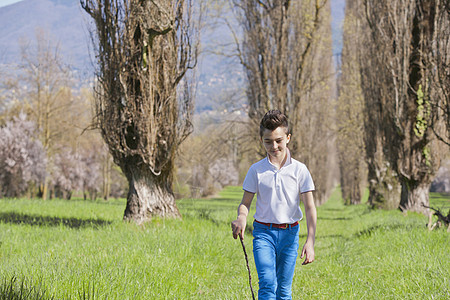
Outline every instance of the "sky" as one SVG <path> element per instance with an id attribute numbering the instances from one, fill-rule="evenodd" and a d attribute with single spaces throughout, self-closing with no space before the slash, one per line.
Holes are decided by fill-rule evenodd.
<path id="1" fill-rule="evenodd" d="M 18 2 L 23 1 L 21 0 L 0 0 L 0 7 L 1 7 L 12 4 Z"/>

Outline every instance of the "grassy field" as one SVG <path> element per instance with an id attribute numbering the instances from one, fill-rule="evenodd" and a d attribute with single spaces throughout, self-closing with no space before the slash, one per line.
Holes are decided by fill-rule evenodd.
<path id="1" fill-rule="evenodd" d="M 230 221 L 234 219 L 242 193 L 240 188 L 228 187 L 215 199 L 185 199 L 177 202 L 184 220 L 155 220 L 143 226 L 121 222 L 125 200 L 103 202 L 48 200 L 0 200 L 0 299 L 251 299 L 243 251 L 239 241 L 231 238 Z M 432 231 L 426 229 L 427 217 L 413 213 L 405 215 L 398 211 L 370 210 L 366 205 L 344 206 L 337 190 L 327 203 L 318 208 L 318 224 L 316 242 L 316 262 L 307 266 L 301 266 L 299 257 L 293 287 L 294 299 L 450 299 L 450 234 L 443 229 Z M 436 194 L 431 197 L 431 206 L 450 209 L 450 198 Z M 249 255 L 254 289 L 257 290 L 257 278 L 252 255 Z M 248 253 L 252 252 L 251 237 L 248 233 L 245 240 Z M 301 221 L 301 240 L 306 238 L 305 221 Z"/>

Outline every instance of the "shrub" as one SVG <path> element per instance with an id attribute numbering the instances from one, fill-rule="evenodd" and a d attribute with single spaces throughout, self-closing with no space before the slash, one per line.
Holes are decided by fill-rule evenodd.
<path id="1" fill-rule="evenodd" d="M 39 184 L 44 180 L 46 172 L 46 152 L 41 142 L 35 138 L 37 131 L 35 123 L 27 120 L 26 114 L 21 113 L 11 121 L 6 122 L 5 126 L 0 129 L 0 195 L 8 197 L 17 197 L 23 194 L 31 184 Z"/>

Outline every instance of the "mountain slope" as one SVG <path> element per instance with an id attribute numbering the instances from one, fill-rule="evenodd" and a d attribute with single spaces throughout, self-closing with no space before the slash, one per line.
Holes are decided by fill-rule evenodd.
<path id="1" fill-rule="evenodd" d="M 61 53 L 66 60 L 77 69 L 81 69 L 92 68 L 88 52 L 89 39 L 86 28 L 85 15 L 81 10 L 78 1 L 48 0 L 26 0 L 4 7 L 0 9 L 0 62 L 5 63 L 18 62 L 20 59 L 20 43 L 25 41 L 34 44 L 36 40 L 37 31 L 41 30 L 60 47 Z"/>
<path id="2" fill-rule="evenodd" d="M 0 63 L 8 64 L 21 61 L 19 41 L 27 41 L 32 44 L 36 44 L 36 31 L 43 30 L 60 48 L 60 53 L 68 64 L 80 71 L 92 74 L 93 66 L 91 60 L 90 46 L 91 42 L 88 31 L 90 17 L 81 9 L 79 0 L 24 0 L 14 4 L 0 8 Z M 199 78 L 196 95 L 196 111 L 215 110 L 239 106 L 245 102 L 245 94 L 241 91 L 245 84 L 245 77 L 238 60 L 226 58 L 218 55 L 208 55 L 204 53 L 199 60 L 199 67 L 196 72 Z M 204 30 L 202 38 L 202 47 L 211 51 L 217 50 L 218 44 L 231 44 L 231 49 L 233 41 L 226 25 L 216 27 L 211 31 Z M 331 0 L 333 17 L 334 53 L 340 53 L 342 45 L 340 36 L 345 0 Z"/>

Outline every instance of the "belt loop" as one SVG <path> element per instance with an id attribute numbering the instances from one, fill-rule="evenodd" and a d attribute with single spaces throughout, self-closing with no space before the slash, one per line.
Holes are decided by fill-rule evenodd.
<path id="1" fill-rule="evenodd" d="M 270 223 L 270 229 L 272 229 L 272 227 L 273 223 Z"/>

